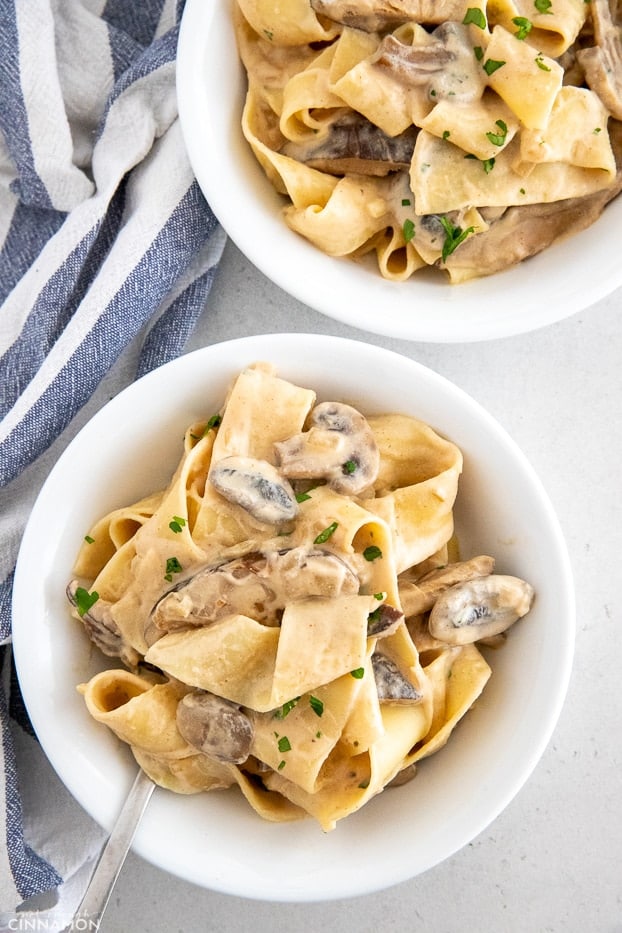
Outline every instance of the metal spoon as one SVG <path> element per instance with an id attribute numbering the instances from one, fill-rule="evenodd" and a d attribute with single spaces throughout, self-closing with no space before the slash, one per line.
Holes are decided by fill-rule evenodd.
<path id="1" fill-rule="evenodd" d="M 155 786 L 154 782 L 140 769 L 111 833 L 103 848 L 82 900 L 71 922 L 65 932 L 78 929 L 88 923 L 90 928 L 98 927 L 124 862 L 139 823 Z"/>

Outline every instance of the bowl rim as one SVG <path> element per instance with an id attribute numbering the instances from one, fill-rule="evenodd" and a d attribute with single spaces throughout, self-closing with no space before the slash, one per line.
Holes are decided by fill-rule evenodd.
<path id="1" fill-rule="evenodd" d="M 362 895 L 404 881 L 446 859 L 482 832 L 516 795 L 534 769 L 547 746 L 562 709 L 570 678 L 574 647 L 575 607 L 571 567 L 561 529 L 547 494 L 529 462 L 502 426 L 478 403 L 456 385 L 416 361 L 369 343 L 317 334 L 290 333 L 241 337 L 204 347 L 175 360 L 146 375 L 113 398 L 82 428 L 57 461 L 34 504 L 23 538 L 15 574 L 13 605 L 15 625 L 13 639 L 16 665 L 25 703 L 46 756 L 72 795 L 97 822 L 109 829 L 136 772 L 112 740 L 91 731 L 98 726 L 82 711 L 76 714 L 75 690 L 59 682 L 62 666 L 54 666 L 55 639 L 61 637 L 54 599 L 48 569 L 67 552 L 67 536 L 76 532 L 62 525 L 76 516 L 64 516 L 66 491 L 75 488 L 75 462 L 83 463 L 95 440 L 133 411 L 122 437 L 129 437 L 141 415 L 139 402 L 158 401 L 157 422 L 162 428 L 192 421 L 178 410 L 182 402 L 197 398 L 197 390 L 187 382 L 196 376 L 210 385 L 211 371 L 238 372 L 240 361 L 274 357 L 280 372 L 293 357 L 292 366 L 312 372 L 320 359 L 325 370 L 332 373 L 336 357 L 370 366 L 380 364 L 411 376 L 414 384 L 426 386 L 444 401 L 457 403 L 461 421 L 469 418 L 497 444 L 539 507 L 551 548 L 560 589 L 557 596 L 562 637 L 557 644 L 556 667 L 547 684 L 547 706 L 537 714 L 537 735 L 529 735 L 528 750 L 501 788 L 486 788 L 485 813 L 461 813 L 456 825 L 450 828 L 450 840 L 435 838 L 419 861 L 396 867 L 390 860 L 371 877 L 364 853 L 370 825 L 376 833 L 383 833 L 376 799 L 352 818 L 351 829 L 341 834 L 341 824 L 325 845 L 326 864 L 281 864 L 280 878 L 267 878 L 245 853 L 220 852 L 219 865 L 196 866 L 183 859 L 176 848 L 176 860 L 162 848 L 162 828 L 179 820 L 186 829 L 190 804 L 157 789 L 136 835 L 133 848 L 148 861 L 187 880 L 223 893 L 264 900 L 306 902 Z M 257 828 L 256 840 L 270 839 L 282 853 L 292 848 L 317 850 L 317 836 L 306 822 Z M 244 830 L 247 820 L 226 804 L 221 814 L 211 805 L 205 810 L 217 836 L 227 819 Z M 58 722 L 50 724 L 52 698 L 65 715 L 74 716 L 74 728 L 68 736 Z M 73 671 L 93 652 L 72 642 L 65 669 Z M 41 528 L 56 527 L 60 536 L 60 558 L 58 539 L 42 541 Z M 31 571 L 34 559 L 41 561 L 42 579 L 33 583 Z M 85 748 L 79 763 L 85 773 L 76 774 L 76 742 Z M 160 388 L 175 385 L 180 395 L 171 401 Z M 132 451 L 122 451 L 119 475 L 125 458 L 132 462 Z M 340 875 L 344 857 L 355 865 Z M 98 754 L 90 760 L 87 756 L 94 744 Z M 33 640 L 33 615 L 37 638 Z"/>

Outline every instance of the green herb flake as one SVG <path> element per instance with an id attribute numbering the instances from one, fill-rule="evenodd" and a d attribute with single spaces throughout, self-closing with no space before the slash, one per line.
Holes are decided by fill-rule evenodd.
<path id="1" fill-rule="evenodd" d="M 413 238 L 415 234 L 415 225 L 412 219 L 406 219 L 403 224 L 402 230 L 404 239 L 406 243 L 410 242 Z"/>
<path id="2" fill-rule="evenodd" d="M 274 35 L 273 31 L 268 29 L 264 28 L 263 33 L 266 39 L 272 42 Z"/>
<path id="3" fill-rule="evenodd" d="M 173 516 L 173 518 L 169 524 L 169 528 L 175 533 L 181 533 L 182 529 L 186 525 L 186 521 L 183 517 L 177 516 Z"/>
<path id="4" fill-rule="evenodd" d="M 83 617 L 88 610 L 99 600 L 99 595 L 97 591 L 88 592 L 88 590 L 82 587 L 77 587 L 75 591 L 75 603 L 77 611 L 80 617 Z"/>
<path id="5" fill-rule="evenodd" d="M 274 714 L 274 718 L 280 719 L 284 719 L 291 711 L 296 705 L 299 701 L 300 697 L 296 697 L 291 699 L 282 705 Z"/>
<path id="6" fill-rule="evenodd" d="M 360 667 L 350 672 L 352 677 L 356 679 L 362 679 L 364 676 L 364 672 L 365 672 L 363 667 Z"/>
<path id="7" fill-rule="evenodd" d="M 403 198 L 401 202 L 401 205 L 405 207 L 411 205 L 411 200 L 407 198 Z"/>
<path id="8" fill-rule="evenodd" d="M 369 779 L 365 779 L 358 784 L 358 788 L 361 789 L 366 789 L 369 787 L 370 781 Z"/>
<path id="9" fill-rule="evenodd" d="M 277 744 L 279 752 L 283 753 L 291 751 L 291 744 L 287 736 L 281 736 L 278 740 Z"/>
<path id="10" fill-rule="evenodd" d="M 490 158 L 482 161 L 482 163 L 485 173 L 488 174 L 493 170 L 495 163 L 495 157 Z"/>
<path id="11" fill-rule="evenodd" d="M 345 475 L 351 475 L 355 472 L 359 465 L 356 460 L 348 460 L 342 464 L 342 473 Z"/>
<path id="12" fill-rule="evenodd" d="M 383 556 L 381 549 L 374 545 L 370 545 L 364 549 L 363 554 L 364 560 L 371 562 Z"/>
<path id="13" fill-rule="evenodd" d="M 222 422 L 222 417 L 219 413 L 215 413 L 217 414 L 212 415 L 208 421 L 206 427 L 206 432 L 212 429 L 217 429 Z"/>
<path id="14" fill-rule="evenodd" d="M 537 11 L 542 14 L 553 15 L 551 8 L 552 6 L 552 0 L 534 0 L 534 6 Z"/>
<path id="15" fill-rule="evenodd" d="M 374 594 L 374 598 L 379 601 L 385 600 L 384 599 L 386 594 L 383 592 L 379 592 Z"/>
<path id="16" fill-rule="evenodd" d="M 481 62 L 484 56 L 484 51 L 482 47 L 480 46 L 475 46 L 474 49 L 474 53 L 477 60 L 477 61 Z"/>
<path id="17" fill-rule="evenodd" d="M 307 492 L 303 492 L 301 493 L 297 493 L 295 496 L 297 502 L 300 503 L 311 499 L 311 495 Z"/>
<path id="18" fill-rule="evenodd" d="M 322 531 L 314 540 L 314 544 L 322 544 L 326 542 L 333 534 L 338 526 L 338 522 L 332 522 L 329 526 Z"/>
<path id="19" fill-rule="evenodd" d="M 172 582 L 173 574 L 181 572 L 183 568 L 179 561 L 176 557 L 169 557 L 166 562 L 166 567 L 165 578 L 168 582 Z"/>
<path id="20" fill-rule="evenodd" d="M 550 72 L 551 68 L 545 64 L 542 54 L 543 53 L 539 53 L 537 57 L 534 60 L 536 64 L 539 69 L 546 72 Z"/>
<path id="21" fill-rule="evenodd" d="M 525 189 L 521 187 L 519 190 L 519 192 L 521 195 L 525 195 L 526 194 L 526 190 Z"/>
<path id="22" fill-rule="evenodd" d="M 602 128 L 600 127 L 596 127 L 593 131 L 594 134 L 597 135 L 601 133 L 602 132 Z"/>
<path id="23" fill-rule="evenodd" d="M 500 131 L 499 133 L 489 132 L 486 133 L 486 137 L 492 144 L 500 147 L 504 145 L 507 138 L 508 129 L 507 125 L 503 120 L 499 119 L 495 124 Z"/>
<path id="24" fill-rule="evenodd" d="M 518 40 L 525 40 L 533 27 L 532 21 L 524 17 L 518 16 L 512 19 L 512 22 L 517 28 L 515 35 Z"/>
<path id="25" fill-rule="evenodd" d="M 324 705 L 322 701 L 318 698 L 310 694 L 309 699 L 309 704 L 311 708 L 318 717 L 322 717 L 324 710 Z"/>
<path id="26" fill-rule="evenodd" d="M 474 231 L 474 227 L 471 226 L 462 230 L 460 227 L 454 226 L 447 216 L 440 214 L 439 219 L 445 231 L 446 235 L 442 250 L 442 260 L 445 261 L 450 254 L 454 252 L 457 247 L 466 239 L 468 235 Z"/>
<path id="27" fill-rule="evenodd" d="M 278 770 L 280 771 L 286 766 L 286 762 L 285 760 L 281 760 L 278 765 Z"/>
<path id="28" fill-rule="evenodd" d="M 321 731 L 317 731 L 315 735 L 316 740 L 317 739 L 319 739 L 322 737 L 322 733 Z"/>
<path id="29" fill-rule="evenodd" d="M 487 59 L 485 63 L 483 64 L 483 68 L 487 75 L 490 76 L 496 71 L 505 65 L 507 62 L 498 60 L 491 59 Z"/>
<path id="30" fill-rule="evenodd" d="M 466 25 L 472 24 L 483 30 L 486 28 L 487 23 L 485 14 L 480 8 L 474 7 L 476 8 L 468 8 L 462 22 Z"/>
<path id="31" fill-rule="evenodd" d="M 93 544 L 95 540 L 94 538 L 87 534 L 84 538 L 84 541 L 89 544 Z"/>

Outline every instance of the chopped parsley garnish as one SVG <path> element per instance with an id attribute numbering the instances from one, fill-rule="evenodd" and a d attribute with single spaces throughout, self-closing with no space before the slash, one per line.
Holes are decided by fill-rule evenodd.
<path id="1" fill-rule="evenodd" d="M 530 20 L 524 17 L 518 16 L 512 19 L 512 23 L 517 27 L 517 31 L 515 34 L 516 38 L 520 40 L 525 40 L 525 39 L 533 27 L 533 25 Z"/>
<path id="2" fill-rule="evenodd" d="M 442 134 L 442 139 L 445 140 L 449 138 L 450 136 L 451 135 L 449 130 L 444 130 Z"/>
<path id="3" fill-rule="evenodd" d="M 181 572 L 183 568 L 179 561 L 176 557 L 169 557 L 166 562 L 166 566 L 165 579 L 170 582 L 172 581 L 173 574 Z"/>
<path id="4" fill-rule="evenodd" d="M 413 238 L 415 234 L 415 225 L 412 219 L 406 219 L 403 224 L 402 230 L 404 239 L 406 243 L 410 242 Z"/>
<path id="5" fill-rule="evenodd" d="M 491 59 L 487 59 L 485 63 L 483 64 L 483 68 L 487 75 L 490 76 L 496 71 L 505 65 L 507 62 L 498 60 Z"/>
<path id="6" fill-rule="evenodd" d="M 594 134 L 597 135 L 601 133 L 602 132 L 602 128 L 600 127 L 596 127 L 593 131 Z M 85 540 L 89 540 L 88 538 Z"/>
<path id="7" fill-rule="evenodd" d="M 75 591 L 75 600 L 76 608 L 80 617 L 81 617 L 99 600 L 99 594 L 95 590 L 90 593 L 83 587 L 77 587 Z"/>
<path id="8" fill-rule="evenodd" d="M 213 428 L 215 429 L 219 427 L 222 421 L 222 416 L 218 413 L 214 414 L 208 421 L 206 427 L 206 432 Z"/>
<path id="9" fill-rule="evenodd" d="M 542 53 L 539 53 L 537 57 L 534 60 L 537 66 L 542 70 L 546 72 L 550 72 L 551 68 L 545 64 L 544 59 L 543 61 Z"/>
<path id="10" fill-rule="evenodd" d="M 287 736 L 282 736 L 278 738 L 277 746 L 278 744 L 278 749 L 282 754 L 291 750 L 291 744 Z"/>
<path id="11" fill-rule="evenodd" d="M 94 542 L 94 538 L 87 534 L 86 536 L 85 534 L 84 541 L 89 544 L 95 543 Z"/>
<path id="12" fill-rule="evenodd" d="M 183 517 L 177 516 L 173 516 L 173 518 L 169 524 L 169 528 L 175 533 L 181 533 L 182 529 L 186 525 L 186 521 Z"/>
<path id="13" fill-rule="evenodd" d="M 295 697 L 283 704 L 281 708 L 277 710 L 274 714 L 274 718 L 280 719 L 284 719 L 291 711 L 296 705 L 299 701 L 300 697 Z"/>
<path id="14" fill-rule="evenodd" d="M 463 230 L 459 227 L 452 224 L 448 217 L 440 214 L 439 219 L 445 231 L 446 235 L 442 250 L 442 260 L 445 261 L 448 256 L 466 239 L 468 235 L 474 231 L 474 227 L 471 226 Z"/>
<path id="15" fill-rule="evenodd" d="M 382 553 L 381 549 L 374 545 L 370 545 L 363 550 L 363 556 L 366 560 L 370 562 L 382 557 Z"/>
<path id="16" fill-rule="evenodd" d="M 486 134 L 487 139 L 494 145 L 499 146 L 503 146 L 506 140 L 508 131 L 507 125 L 504 121 L 499 119 L 495 124 L 499 129 L 500 133 L 488 132 Z"/>
<path id="17" fill-rule="evenodd" d="M 402 199 L 401 204 L 403 206 L 410 206 L 411 204 L 411 200 L 407 198 L 403 198 L 405 199 Z"/>
<path id="18" fill-rule="evenodd" d="M 348 460 L 342 464 L 342 473 L 345 475 L 350 475 L 355 472 L 359 465 L 356 460 Z"/>
<path id="19" fill-rule="evenodd" d="M 326 542 L 334 533 L 338 526 L 338 522 L 332 522 L 329 526 L 322 531 L 314 540 L 314 544 L 321 544 Z"/>
<path id="20" fill-rule="evenodd" d="M 485 173 L 488 174 L 491 172 L 494 167 L 495 163 L 495 157 L 490 158 L 485 160 L 481 160 Z"/>
<path id="21" fill-rule="evenodd" d="M 552 4 L 551 0 L 534 0 L 534 6 L 537 11 L 542 14 L 552 15 L 552 11 L 551 8 Z"/>
<path id="22" fill-rule="evenodd" d="M 298 503 L 302 503 L 303 502 L 311 499 L 311 495 L 307 492 L 303 492 L 301 493 L 296 493 L 295 498 Z"/>
<path id="23" fill-rule="evenodd" d="M 484 51 L 482 47 L 480 46 L 475 46 L 474 49 L 474 53 L 477 60 L 478 61 L 482 61 L 482 60 L 484 56 Z"/>
<path id="24" fill-rule="evenodd" d="M 350 672 L 352 677 L 356 679 L 362 679 L 364 676 L 364 669 L 365 668 L 361 667 Z"/>
<path id="25" fill-rule="evenodd" d="M 310 694 L 309 703 L 312 709 L 317 716 L 320 717 L 323 715 L 324 709 L 324 705 L 322 701 L 318 698 Z"/>
<path id="26" fill-rule="evenodd" d="M 474 7 L 476 8 L 468 8 L 462 21 L 464 25 L 473 24 L 481 29 L 485 29 L 487 24 L 484 12 L 480 8 Z"/>
<path id="27" fill-rule="evenodd" d="M 278 765 L 278 769 L 279 771 L 283 769 L 285 767 L 286 763 L 286 761 L 285 760 L 281 760 Z"/>
<path id="28" fill-rule="evenodd" d="M 267 40 L 271 41 L 273 40 L 274 34 L 271 30 L 264 28 L 263 33 Z"/>

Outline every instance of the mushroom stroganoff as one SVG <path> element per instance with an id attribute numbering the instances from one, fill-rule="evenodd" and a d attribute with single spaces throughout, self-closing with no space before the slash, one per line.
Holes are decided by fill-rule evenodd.
<path id="1" fill-rule="evenodd" d="M 622 51 L 619 28 L 606 0 L 505 0 L 477 3 L 472 0 L 302 0 L 234 0 L 234 23 L 239 53 L 249 79 L 242 121 L 243 134 L 273 186 L 284 198 L 283 217 L 289 227 L 331 256 L 374 257 L 382 277 L 402 281 L 424 267 L 441 268 L 453 284 L 497 272 L 592 224 L 622 186 Z"/>
<path id="2" fill-rule="evenodd" d="M 503 641 L 507 628 L 529 611 L 535 594 L 528 583 L 495 570 L 495 560 L 485 554 L 459 560 L 452 516 L 463 461 L 460 450 L 421 421 L 399 414 L 364 415 L 344 401 L 318 401 L 315 392 L 279 377 L 270 363 L 255 363 L 234 378 L 221 412 L 187 429 L 180 463 L 167 488 L 102 517 L 85 536 L 67 592 L 73 613 L 102 652 L 125 665 L 101 672 L 79 687 L 91 715 L 129 745 L 138 763 L 157 784 L 183 795 L 236 786 L 259 815 L 276 822 L 312 815 L 326 832 L 387 787 L 412 779 L 418 762 L 439 750 L 482 691 L 492 672 L 480 648 Z"/>

